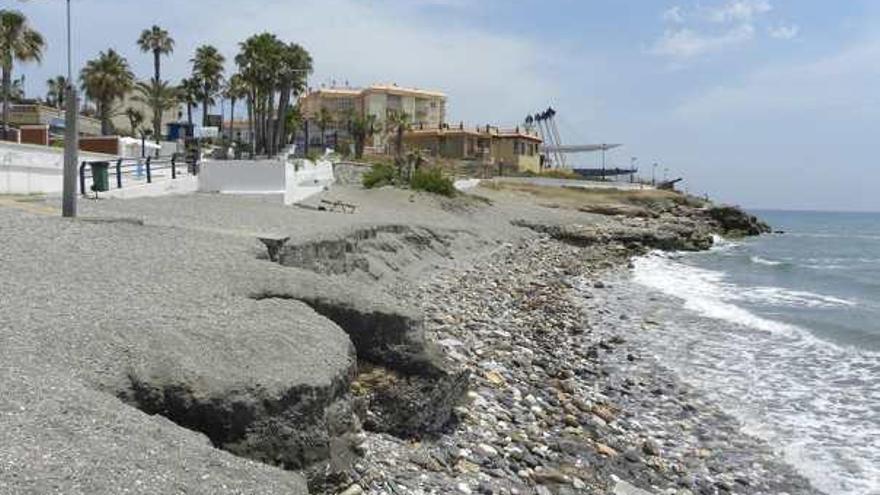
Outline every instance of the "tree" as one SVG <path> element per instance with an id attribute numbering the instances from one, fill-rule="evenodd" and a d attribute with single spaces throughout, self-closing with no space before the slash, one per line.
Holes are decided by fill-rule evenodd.
<path id="1" fill-rule="evenodd" d="M 306 89 L 306 77 L 313 70 L 311 57 L 305 49 L 296 43 L 291 43 L 285 46 L 280 47 L 280 62 L 277 80 L 279 95 L 278 115 L 287 117 L 290 106 L 291 97 L 296 97 Z M 272 147 L 273 153 L 281 150 L 288 142 L 287 118 L 277 118 L 276 123 L 275 138 Z"/>
<path id="2" fill-rule="evenodd" d="M 31 61 L 40 62 L 45 44 L 42 35 L 30 27 L 27 19 L 21 12 L 3 9 L 0 13 L 0 72 L 2 72 L 2 95 L 3 99 L 2 118 L 3 136 L 4 140 L 8 139 L 9 105 L 12 94 L 12 75 L 15 62 L 27 63 Z"/>
<path id="3" fill-rule="evenodd" d="M 321 131 L 321 140 L 322 148 L 326 147 L 326 129 L 335 124 L 335 119 L 332 113 L 325 107 L 321 107 L 320 111 L 316 117 L 315 121 L 317 125 Z"/>
<path id="4" fill-rule="evenodd" d="M 24 91 L 24 76 L 22 76 L 13 80 L 12 81 L 8 92 L 0 88 L 0 97 L 6 97 L 7 93 L 10 102 L 15 103 L 19 103 L 23 101 L 25 96 Z"/>
<path id="5" fill-rule="evenodd" d="M 411 120 L 409 114 L 401 111 L 395 111 L 393 110 L 388 113 L 386 121 L 386 129 L 389 133 L 393 133 L 395 138 L 395 152 L 396 160 L 401 161 L 403 154 L 403 136 L 411 127 Z"/>
<path id="6" fill-rule="evenodd" d="M 193 107 L 198 104 L 201 91 L 198 82 L 192 78 L 184 78 L 178 87 L 178 99 L 185 104 L 187 109 L 187 120 L 189 125 L 193 126 L 192 111 Z"/>
<path id="7" fill-rule="evenodd" d="M 153 25 L 151 28 L 143 30 L 137 42 L 137 44 L 142 52 L 152 52 L 154 57 L 154 80 L 161 81 L 160 72 L 160 60 L 162 55 L 172 54 L 175 42 L 170 36 L 168 32 L 157 25 Z"/>
<path id="8" fill-rule="evenodd" d="M 299 105 L 295 105 L 288 109 L 285 115 L 285 129 L 287 134 L 286 139 L 290 143 L 302 127 L 304 120 Z"/>
<path id="9" fill-rule="evenodd" d="M 177 88 L 164 81 L 151 80 L 149 83 L 145 82 L 138 82 L 135 87 L 136 94 L 132 99 L 145 104 L 152 110 L 152 134 L 158 143 L 162 135 L 162 118 L 166 112 L 175 108 L 178 103 L 179 92 Z"/>
<path id="10" fill-rule="evenodd" d="M 125 111 L 125 115 L 129 120 L 131 132 L 133 136 L 137 136 L 137 131 L 141 124 L 143 123 L 144 119 L 143 113 L 139 110 L 131 107 L 127 107 Z"/>
<path id="11" fill-rule="evenodd" d="M 125 96 L 132 89 L 134 82 L 134 76 L 126 59 L 111 48 L 106 52 L 100 52 L 98 57 L 87 62 L 80 75 L 81 84 L 86 96 L 96 103 L 98 116 L 101 121 L 102 135 L 110 135 L 113 131 L 111 119 L 114 114 L 114 103 Z"/>
<path id="12" fill-rule="evenodd" d="M 231 101 L 230 118 L 230 124 L 232 127 L 230 130 L 230 139 L 234 138 L 232 131 L 234 129 L 235 115 L 235 107 L 237 102 L 246 99 L 248 94 L 248 87 L 241 74 L 237 73 L 230 77 L 225 90 L 224 96 Z"/>
<path id="13" fill-rule="evenodd" d="M 67 77 L 60 75 L 47 80 L 47 90 L 46 101 L 49 105 L 59 109 L 64 108 L 65 94 L 68 84 Z"/>
<path id="14" fill-rule="evenodd" d="M 214 102 L 214 97 L 220 90 L 223 77 L 225 58 L 216 48 L 210 45 L 204 45 L 197 48 L 194 57 L 191 61 L 193 65 L 192 70 L 192 76 L 199 84 L 201 92 L 200 96 L 202 101 L 203 121 L 203 126 L 208 126 L 208 106 Z"/>
<path id="15" fill-rule="evenodd" d="M 368 115 L 364 116 L 354 115 L 350 118 L 349 127 L 349 131 L 354 141 L 355 149 L 355 157 L 360 160 L 363 156 L 366 141 L 378 131 L 377 119 L 375 115 Z"/>
<path id="16" fill-rule="evenodd" d="M 270 33 L 262 33 L 250 37 L 240 44 L 240 50 L 235 59 L 236 63 L 239 67 L 239 71 L 249 88 L 248 105 L 251 124 L 252 148 L 253 152 L 261 151 L 272 154 L 268 144 L 269 129 L 273 114 L 275 87 L 277 78 L 276 74 L 279 63 L 281 42 L 276 36 Z"/>

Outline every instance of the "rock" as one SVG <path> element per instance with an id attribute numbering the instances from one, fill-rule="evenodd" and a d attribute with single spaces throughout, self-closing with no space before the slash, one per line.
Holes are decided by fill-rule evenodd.
<path id="1" fill-rule="evenodd" d="M 617 451 L 609 446 L 602 443 L 596 442 L 594 445 L 596 452 L 602 455 L 609 457 L 615 457 L 619 454 Z"/>
<path id="2" fill-rule="evenodd" d="M 646 455 L 655 456 L 660 456 L 661 453 L 659 444 L 653 439 L 648 439 L 643 442 L 642 446 L 642 450 Z"/>
<path id="3" fill-rule="evenodd" d="M 494 371 L 489 371 L 484 375 L 487 381 L 496 386 L 501 386 L 505 384 L 505 380 L 498 372 Z"/>
<path id="4" fill-rule="evenodd" d="M 613 495 L 654 495 L 649 492 L 641 489 L 623 480 L 616 481 L 613 491 Z"/>
<path id="5" fill-rule="evenodd" d="M 339 495 L 360 495 L 364 493 L 363 490 L 360 485 L 356 484 L 349 486 L 345 491 L 341 491 Z"/>
<path id="6" fill-rule="evenodd" d="M 718 224 L 723 234 L 735 236 L 753 236 L 771 232 L 771 228 L 765 223 L 753 216 L 746 213 L 740 208 L 733 206 L 722 206 L 709 207 L 706 211 L 707 216 Z"/>
<path id="7" fill-rule="evenodd" d="M 642 459 L 639 453 L 636 449 L 627 449 L 624 454 L 624 458 L 629 461 L 635 463 L 641 462 Z"/>
<path id="8" fill-rule="evenodd" d="M 615 410 L 611 407 L 607 405 L 603 404 L 599 404 L 592 407 L 591 412 L 606 422 L 610 423 L 614 421 L 616 415 Z"/>
<path id="9" fill-rule="evenodd" d="M 485 443 L 481 443 L 477 445 L 477 451 L 489 457 L 498 457 L 498 451 L 493 447 Z"/>
<path id="10" fill-rule="evenodd" d="M 541 467 L 535 469 L 532 474 L 532 479 L 541 484 L 568 484 L 571 480 L 564 474 L 556 469 L 548 467 Z"/>

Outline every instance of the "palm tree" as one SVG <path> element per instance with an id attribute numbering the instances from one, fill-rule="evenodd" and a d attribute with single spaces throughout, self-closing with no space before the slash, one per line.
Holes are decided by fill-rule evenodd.
<path id="1" fill-rule="evenodd" d="M 225 57 L 214 47 L 210 45 L 204 45 L 197 48 L 194 57 L 191 61 L 193 65 L 192 70 L 192 78 L 199 82 L 201 93 L 203 117 L 203 126 L 207 126 L 208 122 L 208 108 L 209 104 L 213 104 L 213 98 L 220 91 L 224 69 Z"/>
<path id="2" fill-rule="evenodd" d="M 291 96 L 296 97 L 306 89 L 306 83 L 307 75 L 313 71 L 311 56 L 303 47 L 295 43 L 281 46 L 280 61 L 277 80 L 279 95 L 278 115 L 287 117 L 290 106 Z M 282 148 L 287 144 L 288 131 L 286 118 L 277 118 L 272 147 L 273 154 Z"/>
<path id="3" fill-rule="evenodd" d="M 59 109 L 64 108 L 65 94 L 68 84 L 67 77 L 59 75 L 47 80 L 47 91 L 46 100 L 48 104 Z"/>
<path id="4" fill-rule="evenodd" d="M 81 85 L 87 97 L 96 103 L 98 115 L 101 121 L 102 135 L 112 134 L 112 124 L 111 119 L 114 112 L 114 102 L 122 98 L 133 88 L 134 76 L 126 59 L 111 48 L 106 52 L 100 52 L 98 58 L 88 61 L 82 70 L 80 76 Z"/>
<path id="5" fill-rule="evenodd" d="M 146 104 L 152 110 L 152 133 L 154 137 L 158 142 L 162 135 L 162 118 L 166 112 L 175 108 L 178 103 L 178 99 L 180 94 L 177 88 L 164 81 L 151 80 L 149 83 L 141 81 L 135 85 L 135 90 L 137 94 L 133 96 L 133 100 Z"/>
<path id="6" fill-rule="evenodd" d="M 140 126 L 144 120 L 144 115 L 140 110 L 130 107 L 125 110 L 125 115 L 129 120 L 131 132 L 133 136 L 137 136 L 137 131 Z"/>
<path id="7" fill-rule="evenodd" d="M 31 61 L 40 62 L 45 43 L 41 34 L 31 28 L 26 18 L 21 12 L 3 9 L 0 13 L 0 71 L 2 71 L 2 83 L 3 103 L 2 116 L 3 140 L 8 139 L 9 104 L 12 91 L 12 75 L 15 61 L 25 63 Z"/>
<path id="8" fill-rule="evenodd" d="M 271 124 L 275 117 L 274 106 L 274 99 L 278 84 L 278 70 L 285 45 L 272 33 L 263 33 L 250 37 L 240 44 L 240 51 L 235 60 L 243 77 L 249 88 L 248 105 L 252 139 L 252 150 L 272 153 L 271 147 L 273 126 Z"/>
<path id="9" fill-rule="evenodd" d="M 395 152 L 396 160 L 400 161 L 402 159 L 403 149 L 403 137 L 405 132 L 411 128 L 411 120 L 409 115 L 406 112 L 390 110 L 387 116 L 386 123 L 386 130 L 395 135 Z"/>
<path id="10" fill-rule="evenodd" d="M 377 131 L 377 120 L 375 115 L 370 114 L 365 116 L 355 115 L 350 119 L 349 128 L 349 132 L 354 140 L 355 148 L 355 157 L 360 160 L 363 156 L 366 141 Z"/>
<path id="11" fill-rule="evenodd" d="M 326 129 L 335 123 L 335 119 L 332 113 L 325 107 L 321 107 L 319 112 L 315 119 L 316 123 L 321 131 L 321 139 L 322 149 L 326 144 Z"/>
<path id="12" fill-rule="evenodd" d="M 162 55 L 171 54 L 173 51 L 175 42 L 170 36 L 168 32 L 157 25 L 153 25 L 150 29 L 143 30 L 137 42 L 142 52 L 152 52 L 154 57 L 154 79 L 157 81 L 161 80 L 160 75 L 160 60 Z"/>
<path id="13" fill-rule="evenodd" d="M 7 94 L 10 102 L 15 103 L 19 103 L 23 100 L 25 96 L 24 91 L 24 76 L 20 77 L 12 80 L 10 87 L 8 92 L 0 88 L 0 97 L 5 97 Z"/>
<path id="14" fill-rule="evenodd" d="M 193 107 L 198 104 L 201 91 L 198 82 L 192 78 L 184 78 L 178 87 L 178 96 L 181 102 L 185 103 L 187 110 L 187 119 L 189 126 L 193 126 L 192 111 Z"/>
<path id="15" fill-rule="evenodd" d="M 230 77 L 224 93 L 224 96 L 229 99 L 231 103 L 230 114 L 230 125 L 233 126 L 230 130 L 230 139 L 234 138 L 232 132 L 234 128 L 235 107 L 237 102 L 248 97 L 248 88 L 241 74 L 235 74 Z"/>

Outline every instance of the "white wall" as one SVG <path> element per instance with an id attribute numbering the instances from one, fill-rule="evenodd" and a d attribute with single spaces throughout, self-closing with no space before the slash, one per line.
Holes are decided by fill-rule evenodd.
<path id="1" fill-rule="evenodd" d="M 250 161 L 246 160 L 208 161 L 201 165 L 198 190 L 202 192 L 215 192 L 235 194 L 283 194 L 285 204 L 292 204 L 303 200 L 326 189 L 334 180 L 332 162 L 320 159 L 317 163 L 307 160 L 296 159 L 290 162 L 274 161 Z"/>
<path id="2" fill-rule="evenodd" d="M 228 160 L 230 161 L 206 161 L 201 164 L 199 174 L 199 191 L 204 192 L 238 193 L 257 194 L 282 194 L 286 192 L 286 168 L 283 162 L 271 161 Z"/>
<path id="3" fill-rule="evenodd" d="M 0 142 L 0 194 L 61 193 L 63 185 L 63 149 L 35 145 Z M 79 162 L 86 160 L 115 160 L 112 156 L 102 154 L 79 152 Z"/>
<path id="4" fill-rule="evenodd" d="M 298 159 L 286 164 L 286 187 L 284 201 L 287 205 L 299 202 L 315 194 L 322 192 L 334 182 L 333 166 L 331 162 L 326 160 L 313 161 Z"/>

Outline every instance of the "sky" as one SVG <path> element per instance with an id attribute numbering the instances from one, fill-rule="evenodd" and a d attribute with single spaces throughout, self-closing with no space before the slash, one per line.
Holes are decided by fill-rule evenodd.
<path id="1" fill-rule="evenodd" d="M 151 77 L 152 57 L 139 51 L 135 42 L 141 30 L 155 23 L 167 29 L 177 41 L 174 55 L 163 60 L 163 77 L 177 81 L 189 72 L 192 54 L 198 44 L 214 44 L 226 55 L 230 74 L 240 40 L 265 30 L 304 46 L 314 57 L 315 70 L 309 85 L 391 83 L 445 91 L 448 95 L 448 121 L 479 125 L 489 123 L 513 127 L 529 114 L 552 106 L 565 144 L 621 143 L 625 146 L 608 154 L 609 166 L 628 166 L 634 158 L 642 176 L 650 177 L 655 162 L 657 177 L 684 177 L 687 191 L 752 208 L 880 211 L 880 168 L 872 146 L 880 132 L 880 1 L 867 0 L 237 0 L 72 0 L 75 68 L 110 46 L 127 57 L 138 77 Z M 28 96 L 43 95 L 47 78 L 66 72 L 63 0 L 0 0 L 2 7 L 21 10 L 47 39 L 48 47 L 41 65 L 18 66 L 17 74 L 25 74 Z M 578 165 L 597 166 L 597 155 L 573 156 Z"/>

